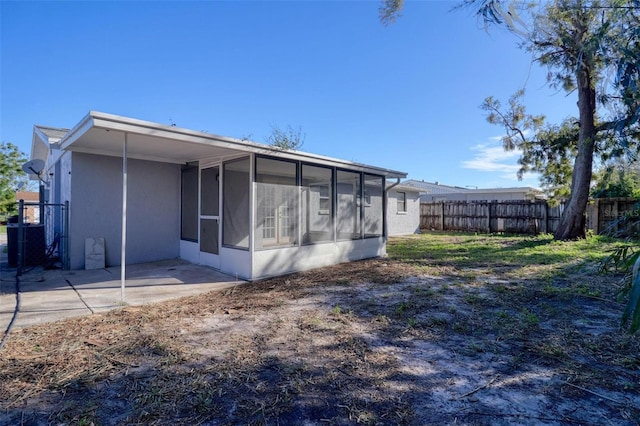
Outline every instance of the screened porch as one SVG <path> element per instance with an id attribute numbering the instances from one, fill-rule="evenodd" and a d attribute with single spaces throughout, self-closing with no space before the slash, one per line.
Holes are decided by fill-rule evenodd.
<path id="1" fill-rule="evenodd" d="M 379 247 L 385 236 L 385 179 L 384 175 L 295 159 L 256 154 L 217 162 L 192 162 L 182 166 L 181 191 L 181 254 L 185 259 L 207 264 L 228 273 L 235 273 L 244 278 L 255 278 L 298 270 L 304 262 L 304 270 L 315 266 L 314 259 L 305 259 L 301 262 L 300 256 L 317 256 L 317 267 L 350 258 L 344 254 L 355 251 L 358 240 L 372 240 L 359 246 L 372 248 L 361 253 L 358 258 L 381 255 Z M 262 252 L 285 250 L 288 254 L 285 262 L 279 254 Z M 300 254 L 290 249 L 300 249 Z M 235 264 L 233 271 L 228 268 Z M 307 246 L 319 246 L 312 249 Z"/>

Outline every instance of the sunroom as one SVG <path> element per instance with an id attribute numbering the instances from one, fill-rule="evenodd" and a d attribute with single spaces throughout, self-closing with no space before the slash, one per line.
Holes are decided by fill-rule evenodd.
<path id="1" fill-rule="evenodd" d="M 48 151 L 33 149 L 47 162 L 52 196 L 69 199 L 71 212 L 70 235 L 71 266 L 81 269 L 85 238 L 105 238 L 107 266 L 179 257 L 188 261 L 209 266 L 244 279 L 257 279 L 386 254 L 386 191 L 407 175 L 401 172 L 297 151 L 288 151 L 265 145 L 105 113 L 91 112 L 58 142 L 50 143 Z"/>

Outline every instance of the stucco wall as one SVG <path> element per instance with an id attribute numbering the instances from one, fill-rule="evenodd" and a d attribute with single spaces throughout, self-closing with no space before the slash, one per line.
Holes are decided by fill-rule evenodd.
<path id="1" fill-rule="evenodd" d="M 297 271 L 302 271 L 336 264 L 340 263 L 368 258 L 386 256 L 386 247 L 384 238 L 378 237 L 349 241 L 342 241 L 334 243 L 322 243 L 303 246 L 266 250 L 254 252 L 252 279 L 257 279 L 270 276 L 275 276 Z"/>
<path id="2" fill-rule="evenodd" d="M 179 257 L 179 233 L 180 165 L 129 159 L 128 165 L 127 242 L 126 263 L 130 264 Z M 105 237 L 106 262 L 107 266 L 119 265 L 121 256 L 122 192 L 122 158 L 77 153 L 73 153 L 71 167 L 70 265 L 72 269 L 84 269 L 84 244 L 87 237 Z"/>
<path id="3" fill-rule="evenodd" d="M 406 191 L 406 212 L 398 212 L 397 205 L 397 197 L 398 191 L 392 189 L 388 192 L 387 215 L 387 227 L 389 236 L 414 234 L 419 232 L 420 216 L 420 200 L 419 193 Z"/>

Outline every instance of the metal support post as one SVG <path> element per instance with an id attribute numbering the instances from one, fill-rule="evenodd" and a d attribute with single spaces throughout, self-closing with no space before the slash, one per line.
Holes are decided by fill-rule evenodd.
<path id="1" fill-rule="evenodd" d="M 124 133 L 123 154 L 123 161 L 122 165 L 123 169 L 122 180 L 122 222 L 121 257 L 121 300 L 124 304 L 125 300 L 126 267 L 126 249 L 127 227 L 127 149 L 128 133 Z"/>
<path id="2" fill-rule="evenodd" d="M 63 244 L 63 252 L 64 250 L 63 259 L 63 270 L 70 270 L 69 245 L 70 232 L 69 227 L 69 201 L 65 201 L 63 209 L 64 209 L 63 215 L 64 219 L 64 225 L 62 238 L 64 239 Z"/>
<path id="3" fill-rule="evenodd" d="M 18 215 L 17 244 L 18 245 L 17 250 L 18 250 L 17 257 L 17 276 L 21 276 L 22 274 L 24 258 L 24 200 L 19 200 Z"/>

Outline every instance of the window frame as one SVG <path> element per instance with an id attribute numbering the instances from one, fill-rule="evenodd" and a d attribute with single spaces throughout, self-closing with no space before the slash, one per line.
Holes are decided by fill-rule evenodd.
<path id="1" fill-rule="evenodd" d="M 336 242 L 336 167 L 317 163 L 307 162 L 301 161 L 300 168 L 300 188 L 301 192 L 300 207 L 300 221 L 301 245 L 309 245 L 333 243 Z M 302 228 L 303 223 L 307 223 L 303 217 L 308 212 L 303 210 L 304 204 L 302 196 L 305 189 L 310 189 L 314 187 L 323 187 L 327 188 L 328 192 L 327 196 L 321 196 L 322 200 L 318 199 L 318 207 L 320 207 L 320 202 L 326 199 L 330 205 L 328 209 L 318 209 L 317 216 L 327 217 L 329 222 L 327 231 L 331 237 L 327 239 L 318 241 L 309 241 L 305 239 L 305 235 L 306 230 Z M 305 177 L 305 167 L 309 167 L 326 170 L 329 174 L 327 183 L 314 183 L 308 185 L 304 183 Z M 309 221 L 309 216 L 307 216 L 306 221 Z M 311 207 L 307 204 L 307 208 Z"/>
<path id="2" fill-rule="evenodd" d="M 180 210 L 180 238 L 182 241 L 195 242 L 195 243 L 199 242 L 199 221 L 200 217 L 199 213 L 199 188 L 200 170 L 198 161 L 182 165 L 181 171 L 181 175 L 180 185 L 181 189 Z M 185 173 L 193 173 L 195 176 L 195 186 L 190 188 L 191 195 L 195 198 L 187 200 L 192 204 L 195 200 L 195 206 L 189 206 L 194 208 L 192 213 L 189 209 L 185 209 Z M 195 239 L 184 235 L 185 227 L 184 223 L 186 219 L 193 221 L 191 225 L 195 224 Z M 193 217 L 187 218 L 185 215 L 185 210 Z"/>
<path id="3" fill-rule="evenodd" d="M 300 165 L 300 161 L 266 155 L 255 154 L 253 181 L 256 200 L 252 227 L 254 234 L 254 251 L 260 251 L 300 246 L 300 237 L 299 233 L 300 221 L 300 197 L 299 193 L 300 189 L 300 178 L 301 172 Z M 259 163 L 261 159 L 266 160 L 289 163 L 294 165 L 295 171 L 294 184 L 292 185 L 296 190 L 295 200 L 293 205 L 286 205 L 276 206 L 275 197 L 275 193 L 273 196 L 273 210 L 274 216 L 267 216 L 273 220 L 273 225 L 268 228 L 274 232 L 273 237 L 265 238 L 264 235 L 265 228 L 263 223 L 262 235 L 260 241 L 271 241 L 271 243 L 258 245 L 257 240 L 256 242 L 260 215 L 258 211 L 259 206 L 258 197 L 259 197 L 257 185 L 265 182 L 259 182 Z M 286 218 L 287 227 L 293 226 L 293 232 L 286 242 L 282 235 L 281 221 L 278 219 Z M 285 216 L 280 216 L 283 206 L 289 214 Z M 292 217 L 295 222 L 291 225 Z M 286 175 L 281 175 L 285 177 L 291 177 Z M 267 218 L 266 214 L 263 218 Z"/>
<path id="4" fill-rule="evenodd" d="M 249 251 L 251 246 L 251 239 L 252 231 L 251 216 L 249 213 L 252 204 L 250 199 L 251 189 L 251 172 L 252 168 L 251 165 L 252 159 L 250 155 L 231 159 L 221 162 L 222 188 L 221 187 L 222 209 L 220 212 L 220 220 L 222 220 L 222 235 L 218 237 L 221 239 L 221 246 L 227 248 L 245 251 Z M 247 184 L 247 198 L 248 202 L 247 215 L 247 244 L 246 245 L 231 244 L 226 241 L 227 236 L 227 223 L 229 214 L 227 214 L 228 205 L 227 194 L 227 183 L 228 179 L 226 166 L 230 164 L 244 161 L 248 161 L 249 165 L 246 171 L 248 175 Z"/>
<path id="5" fill-rule="evenodd" d="M 334 176 L 334 201 L 335 205 L 334 209 L 335 233 L 335 241 L 338 242 L 359 240 L 364 238 L 363 222 L 364 220 L 364 205 L 363 201 L 364 197 L 364 179 L 363 172 L 357 170 L 353 170 L 341 168 L 336 168 Z M 359 176 L 358 177 L 358 187 L 351 193 L 355 196 L 353 201 L 357 213 L 354 217 L 359 232 L 352 232 L 350 238 L 341 238 L 339 214 L 339 196 L 341 195 L 338 190 L 339 180 L 339 173 L 347 173 Z M 347 234 L 345 231 L 341 234 Z"/>
<path id="6" fill-rule="evenodd" d="M 364 203 L 362 210 L 361 230 L 363 239 L 384 237 L 386 230 L 386 200 L 385 202 L 386 194 L 386 180 L 385 176 L 372 173 L 367 173 L 363 172 L 361 175 L 361 183 Z M 381 216 L 380 217 L 381 227 L 379 232 L 374 234 L 368 233 L 366 228 L 367 222 L 367 210 L 364 208 L 372 208 L 373 206 L 371 193 L 367 190 L 367 186 L 373 186 L 371 185 L 367 185 L 367 177 L 371 178 L 380 179 L 380 212 Z M 368 210 L 369 214 L 374 209 Z"/>
<path id="7" fill-rule="evenodd" d="M 397 213 L 400 214 L 406 214 L 407 212 L 407 195 L 406 191 L 396 191 L 397 197 Z M 402 202 L 400 198 L 400 197 L 402 194 Z M 402 204 L 402 208 L 400 207 Z"/>

